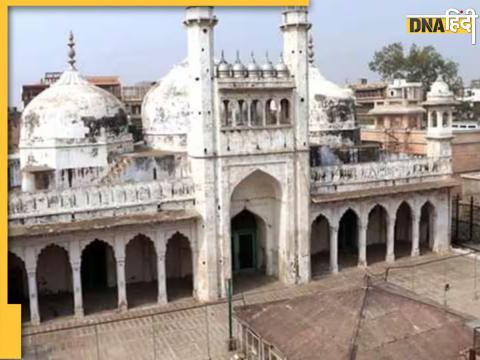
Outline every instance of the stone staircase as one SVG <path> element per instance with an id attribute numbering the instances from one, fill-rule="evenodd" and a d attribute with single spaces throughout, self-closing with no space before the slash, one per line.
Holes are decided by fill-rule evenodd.
<path id="1" fill-rule="evenodd" d="M 114 184 L 116 180 L 120 177 L 129 166 L 132 162 L 132 158 L 131 157 L 127 157 L 123 156 L 125 157 L 120 157 L 117 159 L 111 164 L 104 177 L 100 180 L 100 184 Z"/>

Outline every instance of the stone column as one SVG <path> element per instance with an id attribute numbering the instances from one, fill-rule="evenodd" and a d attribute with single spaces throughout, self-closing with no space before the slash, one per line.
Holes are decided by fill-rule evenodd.
<path id="1" fill-rule="evenodd" d="M 338 273 L 338 226 L 330 226 L 330 269 L 331 273 Z"/>
<path id="2" fill-rule="evenodd" d="M 82 290 L 81 275 L 81 262 L 77 260 L 71 262 L 73 281 L 74 303 L 74 307 L 75 317 L 83 317 L 84 313 L 83 304 Z"/>
<path id="3" fill-rule="evenodd" d="M 116 261 L 117 275 L 118 300 L 118 306 L 121 311 L 126 311 L 128 307 L 126 291 L 125 270 L 125 256 L 121 257 L 117 257 Z"/>
<path id="4" fill-rule="evenodd" d="M 160 251 L 157 255 L 157 263 L 158 297 L 158 303 L 162 305 L 166 304 L 168 301 L 167 295 L 166 278 L 166 268 L 165 257 L 166 253 L 164 249 L 164 251 Z"/>
<path id="5" fill-rule="evenodd" d="M 37 285 L 36 276 L 36 267 L 27 267 L 28 285 L 29 293 L 30 315 L 31 323 L 37 326 L 40 322 L 40 319 L 38 301 Z"/>
<path id="6" fill-rule="evenodd" d="M 419 255 L 420 253 L 419 249 L 420 237 L 420 219 L 421 217 L 419 212 L 418 211 L 414 211 L 413 213 L 412 211 L 412 219 L 411 217 L 412 223 L 412 245 L 411 256 L 414 257 Z"/>
<path id="7" fill-rule="evenodd" d="M 367 265 L 367 227 L 368 221 L 369 220 L 365 221 L 360 220 L 358 226 L 358 252 L 359 250 L 358 259 L 358 266 L 361 267 L 366 267 Z"/>
<path id="8" fill-rule="evenodd" d="M 387 222 L 387 247 L 386 258 L 386 262 L 394 262 L 395 260 L 394 247 L 394 236 L 395 222 L 396 218 L 395 215 L 388 215 Z"/>

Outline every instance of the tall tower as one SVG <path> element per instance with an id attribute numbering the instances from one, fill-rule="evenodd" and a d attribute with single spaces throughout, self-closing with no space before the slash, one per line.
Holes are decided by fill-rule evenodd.
<path id="1" fill-rule="evenodd" d="M 309 218 L 310 194 L 309 137 L 309 117 L 308 68 L 309 47 L 308 32 L 311 26 L 308 20 L 308 11 L 306 7 L 286 7 L 282 14 L 283 52 L 285 61 L 295 82 L 294 104 L 295 114 L 294 135 L 295 141 L 294 162 L 294 178 L 295 227 L 294 232 L 296 252 L 296 281 L 301 283 L 308 282 L 311 276 L 310 259 L 310 222 Z"/>
<path id="2" fill-rule="evenodd" d="M 309 54 L 308 45 L 308 31 L 312 25 L 308 21 L 308 12 L 306 7 L 286 7 L 282 14 L 282 23 L 281 28 L 283 35 L 283 51 L 284 59 L 290 71 L 292 77 L 294 77 L 296 88 L 295 104 L 296 120 L 295 128 L 296 134 L 296 150 L 309 150 L 308 117 L 309 112 L 308 95 L 308 60 Z"/>
<path id="3" fill-rule="evenodd" d="M 432 157 L 447 157 L 452 155 L 451 142 L 453 135 L 452 131 L 453 113 L 454 107 L 457 103 L 452 92 L 447 84 L 440 75 L 432 85 L 431 89 L 427 94 L 427 99 L 423 104 L 427 110 L 428 121 L 426 134 L 427 142 L 427 156 Z"/>
<path id="4" fill-rule="evenodd" d="M 218 220 L 216 215 L 218 199 L 217 193 L 216 158 L 214 87 L 214 26 L 218 23 L 211 7 L 189 7 L 186 11 L 185 25 L 187 29 L 188 43 L 189 88 L 190 104 L 190 129 L 187 135 L 187 149 L 192 169 L 192 177 L 196 185 L 195 194 L 196 209 L 201 215 L 197 229 L 197 247 L 196 266 L 197 278 L 195 288 L 199 299 L 205 301 L 213 300 L 219 298 L 218 279 L 218 266 L 217 262 L 218 254 L 217 241 L 218 235 L 217 224 Z"/>

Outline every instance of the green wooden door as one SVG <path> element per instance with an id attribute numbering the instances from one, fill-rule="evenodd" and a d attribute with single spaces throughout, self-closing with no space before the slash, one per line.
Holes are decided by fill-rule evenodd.
<path id="1" fill-rule="evenodd" d="M 257 265 L 257 242 L 256 235 L 254 230 L 243 230 L 239 231 L 235 231 L 232 236 L 232 249 L 233 271 L 235 272 L 252 271 L 256 269 Z"/>

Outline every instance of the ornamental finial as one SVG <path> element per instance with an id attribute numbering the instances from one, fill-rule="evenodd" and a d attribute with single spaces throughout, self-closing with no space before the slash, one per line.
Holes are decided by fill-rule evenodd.
<path id="1" fill-rule="evenodd" d="M 76 63 L 75 56 L 76 55 L 75 48 L 74 36 L 72 31 L 70 31 L 69 37 L 68 48 L 69 46 L 68 55 L 68 64 L 70 65 L 70 69 L 72 70 L 76 70 L 75 63 Z"/>

